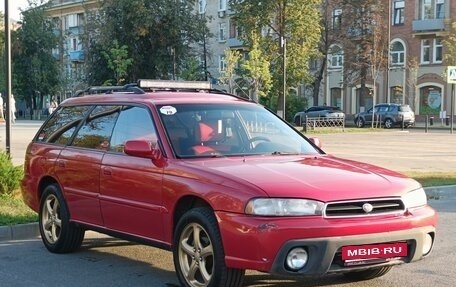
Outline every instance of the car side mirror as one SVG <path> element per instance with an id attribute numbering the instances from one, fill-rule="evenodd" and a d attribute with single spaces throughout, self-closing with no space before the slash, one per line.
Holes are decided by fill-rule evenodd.
<path id="1" fill-rule="evenodd" d="M 150 158 L 156 166 L 162 166 L 164 162 L 163 156 L 159 148 L 158 148 L 149 141 L 145 140 L 127 140 L 124 146 L 124 151 L 127 155 L 145 158 Z"/>
<path id="2" fill-rule="evenodd" d="M 312 137 L 308 139 L 310 140 L 310 141 L 319 148 L 322 148 L 322 143 L 320 139 L 315 137 Z"/>

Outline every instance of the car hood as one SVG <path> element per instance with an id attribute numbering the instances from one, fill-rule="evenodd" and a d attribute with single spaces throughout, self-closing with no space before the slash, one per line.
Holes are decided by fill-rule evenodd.
<path id="1" fill-rule="evenodd" d="M 419 183 L 399 173 L 368 164 L 339 158 L 327 155 L 319 155 L 315 156 L 256 156 L 241 158 L 219 158 L 192 162 L 213 176 L 211 181 L 216 181 L 219 177 L 219 184 L 226 184 L 229 180 L 243 181 L 256 186 L 262 190 L 270 197 L 285 197 L 308 198 L 324 201 L 346 200 L 360 198 L 399 196 L 403 193 L 420 187 Z"/>

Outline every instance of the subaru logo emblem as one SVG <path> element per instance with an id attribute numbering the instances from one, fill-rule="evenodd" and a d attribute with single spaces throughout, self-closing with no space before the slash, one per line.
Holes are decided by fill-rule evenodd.
<path id="1" fill-rule="evenodd" d="M 364 203 L 366 204 L 363 204 L 362 208 L 365 213 L 369 213 L 373 210 L 373 206 L 369 203 Z"/>

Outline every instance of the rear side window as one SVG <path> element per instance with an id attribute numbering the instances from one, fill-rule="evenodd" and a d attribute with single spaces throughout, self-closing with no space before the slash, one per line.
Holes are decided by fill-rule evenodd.
<path id="1" fill-rule="evenodd" d="M 400 109 L 401 112 L 410 112 L 412 111 L 410 107 L 411 106 L 406 105 L 405 106 L 401 106 Z"/>
<path id="2" fill-rule="evenodd" d="M 52 117 L 45 124 L 38 134 L 35 140 L 39 142 L 54 143 L 64 145 L 68 144 L 68 143 L 77 127 L 78 127 L 92 107 L 93 106 L 69 106 L 65 107 L 62 107 L 55 112 Z"/>
<path id="3" fill-rule="evenodd" d="M 146 108 L 134 106 L 124 106 L 121 112 L 114 128 L 110 145 L 110 150 L 118 152 L 123 152 L 124 145 L 127 140 L 141 140 L 139 139 L 147 140 L 151 142 L 156 142 L 157 139 L 156 132 L 150 113 Z"/>
<path id="4" fill-rule="evenodd" d="M 388 111 L 391 112 L 397 112 L 398 111 L 398 107 L 393 105 L 391 106 L 390 106 Z"/>
<path id="5" fill-rule="evenodd" d="M 119 114 L 121 107 L 119 106 L 97 106 L 90 114 L 86 120 L 84 124 L 79 130 L 74 138 L 72 145 L 73 146 L 96 149 L 104 150 L 108 150 L 109 146 L 109 143 L 114 125 L 117 118 Z"/>

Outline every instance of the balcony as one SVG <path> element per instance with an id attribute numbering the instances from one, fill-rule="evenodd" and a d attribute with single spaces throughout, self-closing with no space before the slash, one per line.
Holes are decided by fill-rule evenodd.
<path id="1" fill-rule="evenodd" d="M 70 60 L 73 62 L 84 62 L 85 60 L 85 51 L 83 50 L 76 50 L 78 51 L 73 51 L 69 52 Z"/>
<path id="2" fill-rule="evenodd" d="M 72 26 L 74 27 L 69 27 L 68 30 L 69 34 L 75 36 L 80 35 L 84 33 L 84 27 L 82 26 Z"/>
<path id="3" fill-rule="evenodd" d="M 424 20 L 414 20 L 412 23 L 412 30 L 415 37 L 434 35 L 435 36 L 442 36 L 446 35 L 449 31 L 449 19 L 426 19 Z"/>
<path id="4" fill-rule="evenodd" d="M 244 47 L 245 45 L 242 41 L 237 38 L 231 38 L 227 39 L 226 43 L 228 47 L 232 48 L 239 47 Z"/>

